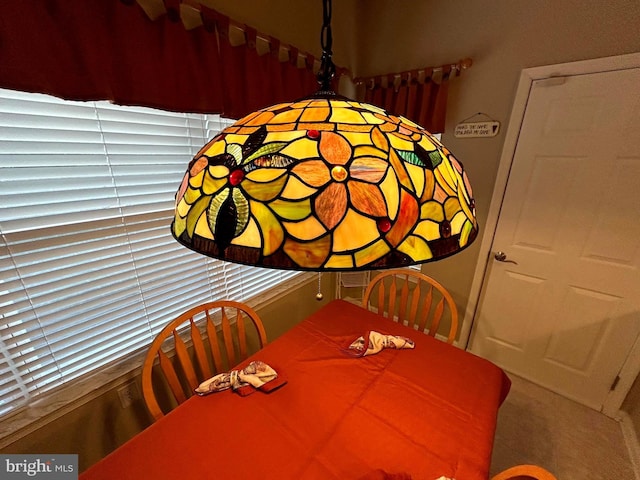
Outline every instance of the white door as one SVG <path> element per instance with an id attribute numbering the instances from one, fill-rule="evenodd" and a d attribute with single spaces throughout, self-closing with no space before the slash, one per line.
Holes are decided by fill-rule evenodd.
<path id="1" fill-rule="evenodd" d="M 492 255 L 483 287 L 470 350 L 493 361 L 507 370 L 591 407 L 600 410 L 640 330 L 640 68 L 533 81 L 492 246 Z M 507 262 L 495 260 L 493 255 L 499 251 L 505 252 Z"/>

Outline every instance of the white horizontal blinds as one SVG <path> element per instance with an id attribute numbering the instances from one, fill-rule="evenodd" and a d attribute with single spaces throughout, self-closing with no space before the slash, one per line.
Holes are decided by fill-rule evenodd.
<path id="1" fill-rule="evenodd" d="M 3 392 L 1 409 L 6 410 L 26 400 L 32 392 L 47 389 L 59 384 L 65 376 L 61 366 L 70 356 L 67 344 L 74 333 L 73 328 L 65 329 L 65 323 L 73 319 L 60 311 L 77 303 L 76 285 L 88 282 L 88 278 L 78 278 L 86 264 L 94 258 L 81 249 L 73 249 L 75 243 L 83 242 L 82 227 L 107 216 L 117 221 L 109 229 L 112 237 L 123 236 L 116 197 L 93 106 L 89 104 L 69 104 L 50 97 L 3 91 L 0 107 L 0 195 L 0 227 L 20 288 L 2 291 L 2 322 L 0 332 L 3 348 L 11 359 L 12 371 L 21 382 L 10 391 Z M 79 227 L 80 231 L 61 231 L 55 227 L 67 223 Z"/>
<path id="2" fill-rule="evenodd" d="M 167 323 L 185 310 L 200 303 L 205 300 L 219 297 L 219 292 L 224 286 L 219 266 L 209 269 L 209 259 L 186 249 L 173 239 L 169 231 L 170 217 L 152 218 L 148 215 L 127 218 L 127 227 L 139 285 L 143 297 L 149 331 L 156 332 Z M 216 261 L 218 265 L 224 262 Z"/>
<path id="3" fill-rule="evenodd" d="M 234 123 L 234 120 L 229 119 L 221 117 L 217 115 L 202 115 L 203 124 L 205 140 L 208 141 L 212 139 L 221 131 L 228 126 Z"/>
<path id="4" fill-rule="evenodd" d="M 151 335 L 144 321 L 145 316 L 143 300 L 137 282 L 135 269 L 127 242 L 127 233 L 118 218 L 9 234 L 5 234 L 22 286 L 23 291 L 8 293 L 2 312 L 7 315 L 0 329 L 2 340 L 17 365 L 23 387 L 31 394 L 40 393 L 116 359 L 148 342 Z M 15 301 L 24 296 L 28 299 L 28 307 L 23 308 Z"/>
<path id="5" fill-rule="evenodd" d="M 5 232 L 30 230 L 69 223 L 88 222 L 96 219 L 120 216 L 110 168 L 104 153 L 104 146 L 93 103 L 66 102 L 49 96 L 23 93 L 4 90 L 1 97 L 0 116 L 0 141 L 2 156 L 2 203 L 0 207 L 0 228 Z"/>
<path id="6" fill-rule="evenodd" d="M 17 342 L 28 342 L 28 338 L 36 338 L 41 337 L 41 331 L 33 331 L 26 335 L 26 329 L 23 323 L 38 327 L 37 322 L 32 322 L 35 315 L 28 298 L 24 290 L 18 273 L 5 241 L 0 237 L 0 344 L 0 414 L 7 412 L 15 405 L 19 405 L 27 400 L 29 396 L 28 392 L 22 381 L 17 358 L 11 349 L 15 349 Z"/>
<path id="7" fill-rule="evenodd" d="M 215 272 L 208 272 L 205 258 L 189 251 L 176 242 L 169 233 L 175 200 L 174 196 L 190 160 L 206 141 L 205 124 L 201 115 L 172 113 L 138 107 L 115 106 L 101 102 L 96 108 L 105 145 L 105 152 L 110 164 L 126 230 L 146 314 L 145 318 L 150 332 L 155 332 L 187 307 L 193 306 L 214 294 L 212 285 L 218 285 L 221 279 Z"/>
<path id="8" fill-rule="evenodd" d="M 47 388 L 57 380 L 70 380 L 92 368 L 108 363 L 130 350 L 129 346 L 137 340 L 135 348 L 149 340 L 149 332 L 139 327 L 138 320 L 144 318 L 143 302 L 138 286 L 131 254 L 127 244 L 127 234 L 119 219 L 107 219 L 95 222 L 56 227 L 6 236 L 12 246 L 12 253 L 25 289 L 36 312 L 37 323 L 44 337 L 37 340 L 30 338 L 26 345 L 31 349 L 28 353 L 22 350 L 16 352 L 20 360 L 25 363 L 23 380 L 31 391 Z"/>
<path id="9" fill-rule="evenodd" d="M 300 273 L 294 272 L 255 267 L 237 264 L 224 263 L 224 272 L 226 297 L 238 301 L 245 301 L 262 291 L 270 285 L 274 285 L 279 283 Z"/>
<path id="10" fill-rule="evenodd" d="M 225 298 L 229 264 L 188 251 L 172 238 L 170 228 L 175 194 L 188 163 L 205 142 L 229 121 L 212 116 L 174 113 L 136 107 L 117 107 L 104 102 L 67 102 L 46 96 L 0 89 L 0 414 L 9 412 L 35 396 L 72 379 L 120 359 L 148 345 L 159 329 L 181 312 L 207 299 Z M 261 288 L 242 289 L 243 299 L 272 287 L 278 276 L 260 281 Z M 238 285 L 246 284 L 242 276 L 231 279 Z"/>
<path id="11" fill-rule="evenodd" d="M 138 107 L 115 106 L 100 101 L 95 110 L 103 137 L 105 155 L 110 167 L 119 203 L 122 207 L 124 216 L 159 211 L 172 212 L 174 205 L 174 195 L 186 170 L 188 162 L 205 142 L 205 138 L 201 116 L 190 114 L 179 114 Z"/>

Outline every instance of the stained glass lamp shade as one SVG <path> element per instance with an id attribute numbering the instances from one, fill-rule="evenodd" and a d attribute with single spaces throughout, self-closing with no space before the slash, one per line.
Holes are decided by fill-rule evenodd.
<path id="1" fill-rule="evenodd" d="M 324 90 L 309 98 L 274 106 L 252 113 L 224 130 L 201 149 L 191 162 L 177 193 L 172 233 L 181 244 L 200 253 L 227 261 L 270 268 L 319 271 L 341 271 L 391 268 L 438 260 L 458 252 L 470 245 L 479 233 L 472 190 L 462 165 L 433 135 L 406 118 L 391 115 L 375 106 L 350 100 Z"/>

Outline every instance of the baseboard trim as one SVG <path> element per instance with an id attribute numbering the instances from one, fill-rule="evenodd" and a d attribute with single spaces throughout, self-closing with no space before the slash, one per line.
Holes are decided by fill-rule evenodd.
<path id="1" fill-rule="evenodd" d="M 624 440 L 628 450 L 632 466 L 636 480 L 640 480 L 640 443 L 632 421 L 629 415 L 624 410 L 619 410 L 618 415 Z"/>

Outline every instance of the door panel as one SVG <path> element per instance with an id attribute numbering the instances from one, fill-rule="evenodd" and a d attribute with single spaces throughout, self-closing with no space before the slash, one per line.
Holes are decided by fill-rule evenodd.
<path id="1" fill-rule="evenodd" d="M 561 225 L 564 212 L 557 206 L 566 204 L 571 191 L 575 178 L 572 174 L 580 164 L 580 158 L 546 157 L 541 156 L 534 159 L 529 183 L 523 196 L 522 207 L 515 230 L 513 243 L 516 245 L 553 252 L 557 251 L 557 243 L 563 241 L 559 236 L 558 225 Z M 546 202 L 540 202 L 540 198 L 545 198 Z"/>
<path id="2" fill-rule="evenodd" d="M 640 188 L 640 162 L 638 158 L 615 158 L 610 172 L 611 180 L 607 186 L 608 190 L 595 214 L 595 218 L 587 237 L 582 257 L 613 263 L 613 267 L 625 265 L 633 268 L 634 260 L 637 259 L 640 246 L 640 239 L 628 234 L 633 232 L 633 228 L 629 231 L 630 223 L 634 219 L 640 222 L 640 197 L 635 191 Z"/>
<path id="3" fill-rule="evenodd" d="M 559 81 L 533 81 L 493 242 L 493 252 L 502 251 L 517 264 L 491 261 L 485 278 L 471 342 L 471 350 L 513 372 L 596 409 L 600 409 L 640 330 L 640 100 L 640 68 L 572 76 Z"/>
<path id="4" fill-rule="evenodd" d="M 487 299 L 486 308 L 491 309 L 510 311 L 520 311 L 521 321 L 515 322 L 507 315 L 497 316 L 491 326 L 490 339 L 514 350 L 522 351 L 525 347 L 526 341 L 529 336 L 526 326 L 531 325 L 538 314 L 535 301 L 539 298 L 544 279 L 506 270 L 492 277 L 491 288 L 498 291 L 514 286 L 512 295 L 503 297 L 495 296 Z M 496 305 L 489 304 L 493 301 L 499 303 Z"/>

